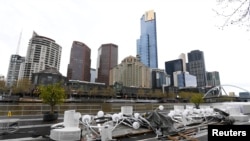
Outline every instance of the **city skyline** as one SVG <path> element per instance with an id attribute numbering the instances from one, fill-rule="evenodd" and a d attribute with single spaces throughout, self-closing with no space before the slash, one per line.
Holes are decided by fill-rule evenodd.
<path id="1" fill-rule="evenodd" d="M 17 50 L 19 36 L 22 30 L 22 36 L 19 48 L 18 54 L 25 57 L 28 46 L 28 42 L 31 37 L 33 31 L 35 31 L 40 35 L 54 39 L 58 44 L 62 46 L 62 53 L 60 71 L 65 77 L 67 72 L 67 68 L 70 58 L 70 51 L 72 42 L 76 40 L 87 44 L 91 50 L 91 68 L 96 68 L 98 49 L 101 44 L 112 43 L 118 45 L 118 65 L 128 55 L 136 56 L 136 44 L 135 40 L 140 36 L 140 19 L 142 14 L 149 10 L 155 10 L 157 17 L 157 33 L 158 55 L 158 68 L 164 69 L 164 62 L 177 59 L 182 52 L 186 54 L 193 50 L 200 50 L 204 52 L 206 67 L 206 71 L 219 71 L 222 84 L 232 84 L 250 90 L 250 83 L 244 78 L 250 78 L 249 74 L 250 68 L 247 64 L 246 57 L 248 54 L 247 48 L 250 42 L 246 29 L 233 26 L 227 27 L 223 30 L 217 28 L 221 21 L 213 10 L 216 4 L 215 2 L 201 2 L 197 0 L 169 2 L 164 2 L 155 0 L 143 1 L 120 1 L 108 0 L 104 2 L 96 0 L 90 1 L 38 1 L 31 1 L 27 0 L 23 1 L 16 0 L 3 2 L 0 6 L 0 18 L 3 20 L 0 24 L 2 28 L 0 32 L 0 44 L 1 50 L 0 55 L 1 59 L 0 66 L 0 74 L 6 77 L 10 58 Z"/>

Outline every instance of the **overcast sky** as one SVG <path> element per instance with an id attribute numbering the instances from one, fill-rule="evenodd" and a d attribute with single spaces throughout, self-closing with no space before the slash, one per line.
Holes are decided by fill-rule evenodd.
<path id="1" fill-rule="evenodd" d="M 216 0 L 171 0 L 166 1 L 162 0 L 0 0 L 0 49 L 0 74 L 6 77 L 11 54 L 16 54 L 20 32 L 23 31 L 18 54 L 22 56 L 26 56 L 27 47 L 33 31 L 37 32 L 39 35 L 48 37 L 55 40 L 58 44 L 62 46 L 62 52 L 60 72 L 65 76 L 70 57 L 70 50 L 73 41 L 79 41 L 84 43 L 91 48 L 91 67 L 96 68 L 97 51 L 101 44 L 108 43 L 113 43 L 118 45 L 119 63 L 126 57 L 130 55 L 136 56 L 136 41 L 140 36 L 140 18 L 147 10 L 154 10 L 156 14 L 158 46 L 158 67 L 165 70 L 165 61 L 176 60 L 181 53 L 185 53 L 187 58 L 187 53 L 193 50 L 199 50 L 204 51 L 206 68 L 207 71 L 219 71 L 222 84 L 228 84 L 235 85 L 250 90 L 250 66 L 248 62 L 250 39 L 249 32 L 243 28 L 235 27 L 227 27 L 222 30 L 217 27 L 223 24 L 223 22 L 212 9 L 216 7 Z"/>

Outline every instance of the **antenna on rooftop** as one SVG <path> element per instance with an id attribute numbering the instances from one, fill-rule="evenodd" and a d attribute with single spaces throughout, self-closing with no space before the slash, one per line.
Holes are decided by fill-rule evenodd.
<path id="1" fill-rule="evenodd" d="M 21 42 L 22 30 L 21 31 L 18 42 L 16 53 L 17 55 L 19 52 L 20 44 Z"/>

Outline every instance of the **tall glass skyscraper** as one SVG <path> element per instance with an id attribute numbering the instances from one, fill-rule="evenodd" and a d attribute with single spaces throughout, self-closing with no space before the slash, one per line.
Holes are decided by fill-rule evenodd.
<path id="1" fill-rule="evenodd" d="M 140 39 L 137 40 L 137 55 L 141 56 L 140 57 L 141 62 L 145 65 L 151 68 L 158 68 L 158 60 L 157 45 L 157 41 L 156 22 L 156 15 L 154 11 L 152 9 L 151 11 L 147 11 L 141 18 L 141 32 Z"/>

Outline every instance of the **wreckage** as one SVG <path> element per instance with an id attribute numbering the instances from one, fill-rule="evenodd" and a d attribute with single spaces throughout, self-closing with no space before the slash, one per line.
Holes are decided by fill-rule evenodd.
<path id="1" fill-rule="evenodd" d="M 206 136 L 208 125 L 233 125 L 236 121 L 245 122 L 249 122 L 249 118 L 247 115 L 243 115 L 241 107 L 237 106 L 225 106 L 231 108 L 230 112 L 228 112 L 223 108 L 214 106 L 212 109 L 211 106 L 204 106 L 199 109 L 197 109 L 191 106 L 174 106 L 174 109 L 166 112 L 161 104 L 158 108 L 153 111 L 143 113 L 139 113 L 133 112 L 133 106 L 121 106 L 121 113 L 106 114 L 102 111 L 100 111 L 95 115 L 87 115 L 89 114 L 82 115 L 74 110 L 65 111 L 64 116 L 64 121 L 61 123 L 55 124 L 51 126 L 50 137 L 51 139 L 61 141 L 72 140 L 97 141 L 105 141 L 118 140 L 129 136 L 147 134 L 152 134 L 156 140 L 162 139 L 175 140 L 189 139 L 190 140 L 198 140 L 194 137 L 202 133 Z"/>

